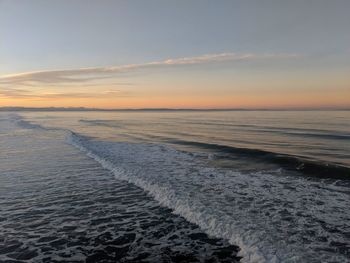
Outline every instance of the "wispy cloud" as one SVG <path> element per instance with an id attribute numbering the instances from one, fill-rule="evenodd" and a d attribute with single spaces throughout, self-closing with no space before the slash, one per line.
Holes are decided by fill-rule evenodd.
<path id="1" fill-rule="evenodd" d="M 96 92 L 38 92 L 27 90 L 22 89 L 4 88 L 0 88 L 0 98 L 12 98 L 35 99 L 53 99 L 76 98 L 94 98 L 117 97 L 123 97 L 130 96 L 130 92 L 115 90 L 107 90 Z"/>
<path id="2" fill-rule="evenodd" d="M 117 96 L 120 97 L 124 97 L 129 96 L 129 92 L 114 90 L 106 90 L 108 91 L 94 92 L 79 92 L 59 93 L 47 93 L 39 94 L 41 95 L 36 97 L 39 98 L 51 98 L 55 99 L 66 98 L 100 98 L 113 97 Z"/>
<path id="3" fill-rule="evenodd" d="M 13 88 L 4 88 L 0 87 L 0 97 L 7 98 L 25 98 L 30 96 L 31 91 L 23 89 Z"/>
<path id="4" fill-rule="evenodd" d="M 215 63 L 227 61 L 245 61 L 252 60 L 275 59 L 284 59 L 298 57 L 294 54 L 253 54 L 247 53 L 243 54 L 237 53 L 222 53 L 218 54 L 210 54 L 194 57 L 176 58 L 139 64 L 132 64 L 117 66 L 84 68 L 61 70 L 50 70 L 27 72 L 9 75 L 0 76 L 0 86 L 6 86 L 15 85 L 20 86 L 43 85 L 49 85 L 82 84 L 89 83 L 103 79 L 114 77 L 119 74 L 145 69 L 176 66 L 196 65 L 198 64 Z"/>

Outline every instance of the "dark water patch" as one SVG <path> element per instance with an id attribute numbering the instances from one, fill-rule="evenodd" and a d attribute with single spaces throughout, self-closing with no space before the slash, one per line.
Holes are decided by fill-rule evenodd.
<path id="1" fill-rule="evenodd" d="M 225 154 L 228 158 L 230 154 L 232 158 L 240 157 L 259 160 L 269 163 L 274 163 L 288 170 L 297 171 L 309 176 L 317 177 L 321 178 L 340 179 L 350 180 L 350 168 L 340 165 L 314 160 L 309 160 L 305 158 L 261 150 L 256 149 L 242 148 L 222 145 L 180 140 L 168 140 L 169 143 L 196 147 Z"/>
<path id="2" fill-rule="evenodd" d="M 329 133 L 323 132 L 321 129 L 319 133 L 314 132 L 310 132 L 306 130 L 301 129 L 300 133 L 297 130 L 293 129 L 288 129 L 278 128 L 274 129 L 273 128 L 269 129 L 257 129 L 251 130 L 260 133 L 278 134 L 288 136 L 295 136 L 305 138 L 314 138 L 318 139 L 319 138 L 323 139 L 336 140 L 349 140 L 350 138 L 350 134 L 335 132 L 336 131 Z"/>

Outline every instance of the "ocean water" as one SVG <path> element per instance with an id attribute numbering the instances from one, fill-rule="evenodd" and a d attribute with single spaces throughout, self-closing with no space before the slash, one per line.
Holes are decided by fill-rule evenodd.
<path id="1" fill-rule="evenodd" d="M 82 262 L 259 262 L 350 262 L 350 111 L 136 111 L 127 112 L 1 112 L 0 120 L 0 262 Z"/>

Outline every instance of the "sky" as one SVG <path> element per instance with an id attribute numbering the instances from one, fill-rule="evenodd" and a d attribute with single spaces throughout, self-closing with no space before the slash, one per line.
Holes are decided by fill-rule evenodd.
<path id="1" fill-rule="evenodd" d="M 206 0 L 150 0 L 146 1 L 90 0 L 0 0 L 0 106 L 51 107 L 144 108 L 350 108 L 350 0 L 229 0 L 212 1 Z"/>

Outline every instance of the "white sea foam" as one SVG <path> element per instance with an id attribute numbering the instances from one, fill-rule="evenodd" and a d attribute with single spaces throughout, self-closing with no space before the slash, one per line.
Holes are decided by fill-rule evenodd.
<path id="1" fill-rule="evenodd" d="M 346 244 L 349 240 L 342 234 L 349 230 L 350 214 L 347 209 L 350 204 L 349 193 L 340 187 L 319 182 L 314 182 L 298 177 L 290 177 L 273 175 L 266 173 L 244 174 L 238 172 L 212 167 L 192 155 L 177 151 L 164 145 L 124 143 L 89 140 L 72 133 L 68 141 L 77 147 L 89 156 L 114 173 L 117 179 L 125 180 L 141 187 L 163 205 L 173 209 L 175 213 L 184 217 L 189 221 L 198 225 L 209 234 L 213 236 L 228 239 L 231 243 L 239 246 L 241 250 L 239 255 L 243 257 L 242 262 L 316 262 L 332 260 L 338 262 L 345 262 L 346 256 L 329 249 L 329 244 L 337 242 Z"/>

